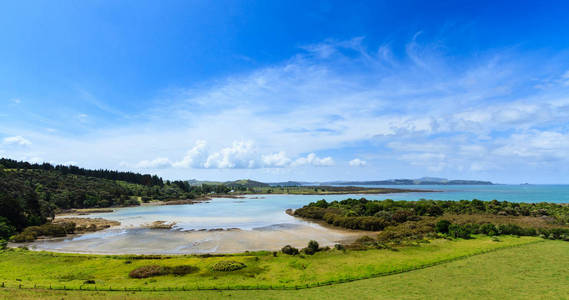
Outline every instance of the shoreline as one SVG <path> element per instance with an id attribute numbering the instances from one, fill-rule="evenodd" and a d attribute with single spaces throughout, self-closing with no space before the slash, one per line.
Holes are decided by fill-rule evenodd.
<path id="1" fill-rule="evenodd" d="M 223 198 L 240 199 L 249 198 L 246 196 L 265 195 L 290 195 L 294 196 L 311 195 L 339 195 L 362 194 L 362 195 L 385 194 L 399 193 L 430 192 L 436 193 L 442 191 L 433 190 L 411 189 L 381 188 L 338 187 L 331 187 L 343 189 L 336 191 L 323 191 L 315 192 L 311 191 L 296 193 L 269 193 L 265 192 L 245 193 L 219 194 L 212 194 L 192 199 L 181 199 L 165 201 L 155 200 L 148 202 L 142 202 L 139 206 L 182 205 L 204 203 L 206 203 L 216 198 Z M 56 213 L 54 217 L 69 216 L 77 216 L 101 213 L 111 213 L 118 209 L 138 206 L 120 206 L 87 208 L 79 208 L 69 209 Z M 326 186 L 314 187 L 315 188 L 331 188 Z M 348 190 L 345 188 L 351 188 Z"/>

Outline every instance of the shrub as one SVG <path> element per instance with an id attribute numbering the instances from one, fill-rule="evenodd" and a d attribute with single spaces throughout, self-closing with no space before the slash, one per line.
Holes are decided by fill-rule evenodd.
<path id="1" fill-rule="evenodd" d="M 466 239 L 470 238 L 470 233 L 471 233 L 466 226 L 457 224 L 451 224 L 449 227 L 449 235 L 455 238 L 461 238 Z"/>
<path id="2" fill-rule="evenodd" d="M 299 250 L 298 249 L 293 247 L 289 245 L 285 245 L 281 250 L 284 254 L 292 255 L 296 255 L 299 254 Z"/>
<path id="3" fill-rule="evenodd" d="M 488 223 L 486 224 L 482 224 L 484 225 L 480 226 L 480 232 L 489 236 L 494 236 L 498 234 L 498 229 L 492 224 Z"/>
<path id="4" fill-rule="evenodd" d="M 246 267 L 246 265 L 240 262 L 234 261 L 221 261 L 216 263 L 210 268 L 214 271 L 229 272 L 239 270 Z"/>
<path id="5" fill-rule="evenodd" d="M 146 278 L 156 276 L 166 275 L 171 274 L 181 276 L 188 274 L 193 273 L 199 270 L 199 268 L 190 265 L 170 266 L 149 265 L 147 266 L 143 266 L 133 270 L 129 273 L 129 277 L 134 278 Z"/>
<path id="6" fill-rule="evenodd" d="M 339 251 L 345 250 L 345 249 L 344 245 L 340 244 L 335 244 L 334 247 L 336 250 L 341 250 Z"/>
<path id="7" fill-rule="evenodd" d="M 156 265 L 150 265 L 148 266 L 143 266 L 136 269 L 135 269 L 129 273 L 129 277 L 134 278 L 146 278 L 150 277 L 163 275 L 167 273 L 164 267 Z"/>
<path id="8" fill-rule="evenodd" d="M 7 247 L 7 241 L 3 239 L 0 239 L 0 250 L 5 250 Z"/>
<path id="9" fill-rule="evenodd" d="M 311 249 L 312 251 L 317 252 L 319 250 L 319 246 L 318 242 L 314 240 L 310 240 L 307 246 L 307 248 Z"/>
<path id="10" fill-rule="evenodd" d="M 436 232 L 447 234 L 449 231 L 449 227 L 451 224 L 451 222 L 447 220 L 441 220 L 436 223 L 435 228 Z"/>

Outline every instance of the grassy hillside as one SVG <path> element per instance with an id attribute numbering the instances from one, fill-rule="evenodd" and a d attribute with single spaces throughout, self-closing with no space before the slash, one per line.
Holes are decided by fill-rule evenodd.
<path id="1" fill-rule="evenodd" d="M 569 283 L 569 276 L 566 271 L 569 267 L 569 243 L 558 241 L 545 241 L 500 250 L 410 272 L 323 287 L 299 290 L 230 291 L 140 292 L 109 292 L 30 290 L 13 288 L 0 288 L 0 298 L 41 299 L 178 299 L 351 299 L 521 299 L 562 299 L 568 294 L 566 288 Z"/>

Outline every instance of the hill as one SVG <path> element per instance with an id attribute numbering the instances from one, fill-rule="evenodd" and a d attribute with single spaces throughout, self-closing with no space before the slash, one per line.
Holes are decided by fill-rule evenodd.
<path id="1" fill-rule="evenodd" d="M 266 183 L 261 182 L 248 179 L 240 179 L 242 180 L 231 181 L 225 182 L 224 185 L 225 185 L 232 188 L 252 188 L 265 187 L 269 187 L 270 185 Z"/>
<path id="2" fill-rule="evenodd" d="M 75 208 L 95 208 L 139 205 L 141 201 L 145 202 L 152 200 L 164 201 L 182 199 L 192 199 L 211 192 L 227 192 L 228 188 L 224 186 L 214 187 L 208 185 L 196 187 L 181 181 L 163 182 L 160 177 L 135 173 L 103 170 L 89 170 L 76 167 L 54 166 L 47 164 L 37 165 L 2 158 L 0 166 L 0 239 L 8 237 L 12 234 L 28 226 L 40 225 L 53 218 L 57 211 Z"/>
<path id="3" fill-rule="evenodd" d="M 424 177 L 417 179 L 394 179 L 371 181 L 339 181 L 320 183 L 326 185 L 493 185 L 493 183 L 489 181 L 469 180 L 450 180 L 443 178 Z"/>

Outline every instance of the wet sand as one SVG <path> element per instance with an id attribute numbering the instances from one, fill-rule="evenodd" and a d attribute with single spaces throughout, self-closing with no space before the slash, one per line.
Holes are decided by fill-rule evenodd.
<path id="1" fill-rule="evenodd" d="M 281 249 L 284 245 L 291 245 L 298 248 L 305 247 L 310 240 L 317 240 L 321 246 L 332 246 L 337 243 L 346 243 L 354 240 L 363 235 L 368 235 L 373 233 L 360 231 L 353 231 L 325 228 L 316 224 L 279 224 L 251 230 L 210 230 L 184 231 L 141 228 L 121 229 L 109 229 L 99 232 L 72 237 L 36 241 L 25 245 L 34 250 L 43 250 L 57 252 L 103 254 L 192 254 L 215 253 L 236 253 L 250 251 L 268 250 L 272 251 Z"/>

